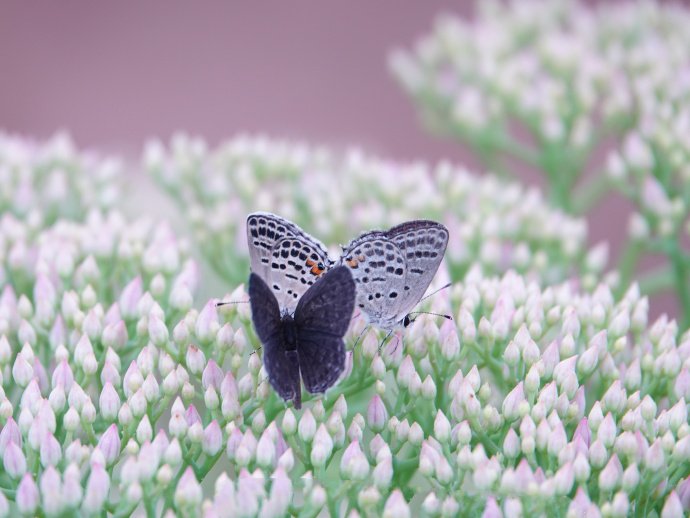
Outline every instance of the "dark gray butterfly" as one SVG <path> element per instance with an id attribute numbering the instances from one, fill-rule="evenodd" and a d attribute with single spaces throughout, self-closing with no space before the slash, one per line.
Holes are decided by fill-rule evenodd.
<path id="1" fill-rule="evenodd" d="M 274 293 L 259 275 L 252 273 L 249 279 L 249 294 L 254 326 L 258 336 L 263 345 L 263 360 L 269 381 L 278 394 L 285 400 L 293 400 L 295 408 L 301 408 L 301 395 L 300 374 L 307 391 L 311 393 L 323 393 L 337 381 L 345 366 L 345 349 L 343 337 L 348 328 L 354 308 L 355 296 L 355 284 L 349 269 L 342 266 L 330 270 L 310 286 L 298 301 L 294 314 L 281 309 Z"/>

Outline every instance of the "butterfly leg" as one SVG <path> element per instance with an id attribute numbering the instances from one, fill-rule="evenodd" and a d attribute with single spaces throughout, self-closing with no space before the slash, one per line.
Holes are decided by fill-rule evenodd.
<path id="1" fill-rule="evenodd" d="M 392 329 L 384 338 L 380 343 L 378 349 L 379 356 L 381 353 L 381 349 L 382 351 L 383 346 L 393 333 Z"/>

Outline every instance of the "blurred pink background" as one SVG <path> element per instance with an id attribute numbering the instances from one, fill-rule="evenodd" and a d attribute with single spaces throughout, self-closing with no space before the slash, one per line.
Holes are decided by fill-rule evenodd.
<path id="1" fill-rule="evenodd" d="M 357 144 L 374 153 L 401 160 L 449 158 L 481 172 L 471 154 L 458 143 L 432 137 L 421 128 L 412 105 L 387 71 L 387 53 L 396 46 L 410 46 L 418 36 L 428 32 L 437 13 L 450 12 L 471 16 L 472 2 L 433 1 L 323 2 L 315 0 L 270 3 L 209 1 L 201 3 L 157 1 L 124 3 L 78 0 L 42 3 L 5 0 L 0 9 L 0 128 L 42 138 L 61 128 L 69 131 L 79 145 L 120 152 L 135 161 L 146 138 L 154 136 L 167 140 L 176 129 L 205 136 L 212 144 L 241 132 L 257 132 L 339 146 Z M 611 242 L 614 261 L 625 235 L 628 207 L 616 196 L 590 214 L 590 239 L 593 244 L 603 239 Z M 651 313 L 666 311 L 676 314 L 673 296 L 655 297 Z M 525 183 L 539 182 L 538 176 L 525 172 Z"/>

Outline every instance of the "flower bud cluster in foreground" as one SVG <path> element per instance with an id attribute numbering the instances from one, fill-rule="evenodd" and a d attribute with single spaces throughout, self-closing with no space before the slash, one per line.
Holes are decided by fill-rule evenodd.
<path id="1" fill-rule="evenodd" d="M 110 157 L 104 157 L 94 152 L 76 150 L 70 136 L 64 133 L 58 133 L 45 142 L 37 141 L 0 132 L 0 182 L 2 189 L 0 196 L 0 211 L 5 212 L 9 211 L 21 218 L 25 218 L 35 226 L 53 222 L 59 217 L 82 218 L 89 208 L 109 209 L 113 207 L 118 197 L 118 179 L 123 168 L 121 160 Z"/>
<path id="2" fill-rule="evenodd" d="M 477 15 L 472 21 L 449 16 L 439 18 L 431 33 L 418 40 L 412 51 L 396 51 L 389 60 L 394 75 L 419 107 L 428 125 L 467 143 L 495 172 L 506 172 L 502 158 L 518 159 L 544 173 L 551 200 L 569 212 L 582 213 L 613 186 L 627 197 L 635 206 L 628 225 L 630 243 L 620 265 L 621 286 L 629 286 L 639 257 L 644 254 L 664 254 L 667 259 L 667 267 L 640 281 L 645 292 L 676 289 L 686 324 L 690 323 L 690 298 L 688 277 L 690 256 L 680 243 L 690 230 L 689 214 L 690 103 L 690 10 L 681 4 L 649 2 L 604 2 L 591 7 L 577 0 L 546 2 L 530 0 L 509 2 L 477 1 Z M 598 156 L 606 156 L 597 173 L 586 177 L 585 170 L 598 160 Z"/>
<path id="3" fill-rule="evenodd" d="M 231 283 L 243 282 L 246 271 L 236 266 L 246 263 L 246 243 L 244 222 L 247 212 L 269 210 L 296 222 L 328 245 L 345 244 L 361 232 L 374 228 L 386 228 L 409 219 L 430 218 L 446 223 L 452 236 L 447 253 L 452 277 L 457 280 L 474 264 L 480 264 L 486 273 L 501 272 L 511 269 L 552 282 L 580 272 L 584 284 L 591 286 L 605 266 L 607 255 L 604 245 L 586 253 L 586 228 L 584 221 L 567 216 L 545 204 L 538 190 L 528 189 L 491 177 L 479 178 L 458 167 L 444 162 L 433 168 L 421 163 L 402 164 L 367 156 L 357 150 L 338 153 L 297 143 L 241 136 L 209 151 L 205 141 L 180 134 L 172 139 L 168 149 L 157 141 L 149 142 L 144 154 L 144 166 L 184 209 L 203 253 L 216 270 Z"/>
<path id="4" fill-rule="evenodd" d="M 542 513 L 622 516 L 642 509 L 666 517 L 682 516 L 690 501 L 690 439 L 686 401 L 690 398 L 690 337 L 665 318 L 649 324 L 647 301 L 634 286 L 618 301 L 604 283 L 587 295 L 574 282 L 545 288 L 511 271 L 500 277 L 485 277 L 474 267 L 459 283 L 427 300 L 430 311 L 453 314 L 453 321 L 424 315 L 381 347 L 381 336 L 369 329 L 348 357 L 344 377 L 324 398 L 305 395 L 303 410 L 287 409 L 266 380 L 246 303 L 216 308 L 213 300 L 196 310 L 191 300 L 200 276 L 183 243 L 165 226 L 92 212 L 84 223 L 61 222 L 39 233 L 7 214 L 0 221 L 0 265 L 4 287 L 0 296 L 0 423 L 0 515 L 131 513 L 136 510 L 153 515 L 254 516 L 315 515 L 325 508 L 331 515 L 404 517 L 486 513 L 490 516 Z M 346 337 L 350 350 L 365 326 L 358 317 Z M 247 300 L 241 287 L 226 296 L 226 300 Z M 442 283 L 449 274 L 442 268 L 437 282 Z"/>

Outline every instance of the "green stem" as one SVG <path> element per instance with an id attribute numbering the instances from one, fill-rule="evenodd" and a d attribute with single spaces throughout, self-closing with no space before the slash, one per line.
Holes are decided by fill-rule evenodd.
<path id="1" fill-rule="evenodd" d="M 604 171 L 600 171 L 574 191 L 572 205 L 574 214 L 584 214 L 588 212 L 601 201 L 603 197 L 610 189 L 611 185 L 609 179 Z"/>
<path id="2" fill-rule="evenodd" d="M 645 273 L 640 276 L 638 280 L 641 292 L 647 295 L 654 295 L 672 288 L 675 282 L 675 276 L 673 271 L 667 264 L 657 269 Z"/>
<path id="3" fill-rule="evenodd" d="M 683 317 L 683 328 L 687 328 L 690 323 L 690 288 L 682 250 L 681 250 L 676 242 L 670 257 L 674 275 L 676 291 L 680 304 Z"/>
<path id="4" fill-rule="evenodd" d="M 643 245 L 639 242 L 631 239 L 628 243 L 619 261 L 620 283 L 621 289 L 627 289 L 635 272 L 640 253 L 641 253 Z"/>

